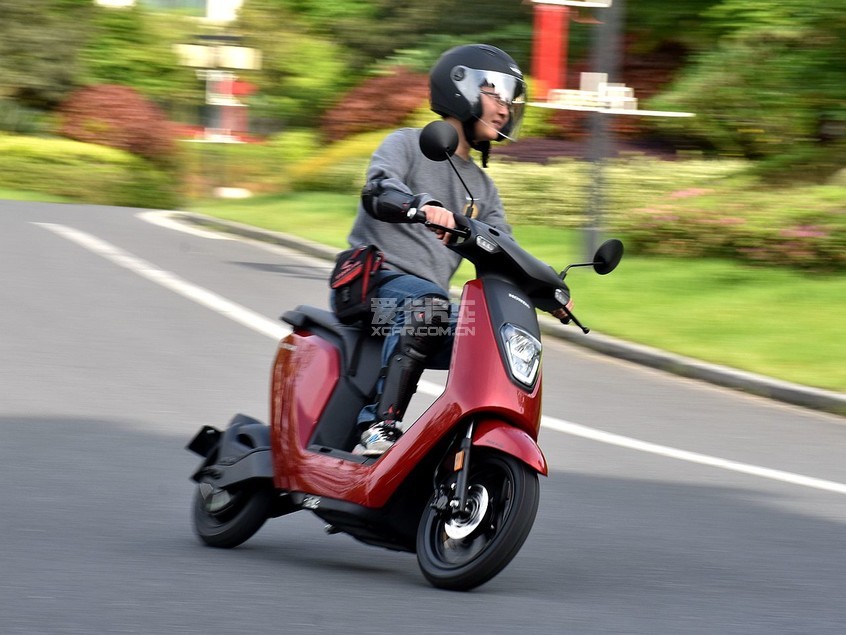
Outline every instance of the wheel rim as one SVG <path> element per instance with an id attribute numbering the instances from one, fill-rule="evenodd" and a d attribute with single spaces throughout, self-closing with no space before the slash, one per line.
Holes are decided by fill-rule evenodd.
<path id="1" fill-rule="evenodd" d="M 238 490 L 230 490 L 219 488 L 205 482 L 199 484 L 199 490 L 202 502 L 202 508 L 210 517 L 221 523 L 225 523 L 237 515 L 246 501 L 242 491 Z"/>
<path id="2" fill-rule="evenodd" d="M 470 479 L 473 483 L 468 489 L 468 500 L 473 506 L 464 517 L 442 517 L 432 524 L 431 530 L 433 540 L 429 541 L 437 559 L 445 568 L 456 568 L 464 566 L 479 556 L 493 543 L 512 507 L 514 488 L 513 477 L 505 467 L 488 463 L 482 466 L 479 471 L 471 475 Z"/>

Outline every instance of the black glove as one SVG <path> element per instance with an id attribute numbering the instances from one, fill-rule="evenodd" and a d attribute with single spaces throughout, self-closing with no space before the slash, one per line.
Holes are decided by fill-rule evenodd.
<path id="1" fill-rule="evenodd" d="M 421 222 L 425 220 L 425 215 L 420 211 L 420 207 L 429 204 L 442 206 L 442 204 L 429 195 L 424 193 L 413 195 L 391 188 L 381 188 L 381 181 L 374 181 L 366 184 L 362 191 L 362 202 L 367 213 L 381 221 L 393 223 L 404 223 Z"/>

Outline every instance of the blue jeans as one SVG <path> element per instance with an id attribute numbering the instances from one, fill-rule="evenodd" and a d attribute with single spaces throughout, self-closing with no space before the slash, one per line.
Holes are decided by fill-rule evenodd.
<path id="1" fill-rule="evenodd" d="M 411 303 L 425 296 L 438 295 L 449 299 L 448 292 L 434 283 L 410 274 L 398 274 L 387 270 L 380 273 L 387 279 L 379 288 L 373 301 L 373 313 L 372 324 L 367 324 L 363 327 L 384 334 L 381 362 L 384 369 L 396 350 L 400 340 L 401 330 Z M 439 370 L 448 370 L 451 359 L 453 340 L 458 314 L 458 306 L 451 305 L 449 320 L 449 335 L 445 337 L 442 346 L 427 359 L 426 367 Z M 377 403 L 363 407 L 358 417 L 358 422 L 361 427 L 377 419 Z M 376 394 L 380 395 L 384 386 L 384 378 L 379 378 L 376 388 Z"/>

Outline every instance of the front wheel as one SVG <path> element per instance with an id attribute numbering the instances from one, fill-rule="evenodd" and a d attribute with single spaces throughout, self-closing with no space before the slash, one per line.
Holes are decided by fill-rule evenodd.
<path id="1" fill-rule="evenodd" d="M 252 480 L 232 485 L 226 488 L 218 488 L 209 483 L 201 482 L 198 486 L 193 505 L 193 516 L 195 532 L 202 542 L 210 546 L 220 548 L 233 548 L 243 543 L 255 534 L 269 517 L 273 498 L 273 489 L 269 484 L 259 480 Z"/>
<path id="2" fill-rule="evenodd" d="M 466 512 L 459 516 L 436 509 L 437 491 L 432 497 L 421 518 L 416 541 L 418 563 L 425 577 L 436 587 L 457 590 L 468 590 L 487 582 L 501 571 L 515 556 L 527 538 L 535 519 L 539 498 L 538 474 L 521 461 L 512 456 L 479 449 L 472 455 L 468 483 L 468 506 Z"/>

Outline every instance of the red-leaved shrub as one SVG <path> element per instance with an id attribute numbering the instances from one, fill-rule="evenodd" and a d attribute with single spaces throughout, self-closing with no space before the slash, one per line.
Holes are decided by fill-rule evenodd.
<path id="1" fill-rule="evenodd" d="M 324 114 L 321 123 L 321 129 L 328 140 L 336 141 L 356 133 L 396 127 L 415 110 L 427 103 L 429 91 L 427 75 L 409 71 L 403 68 L 395 68 L 391 74 L 370 78 L 344 95 L 338 104 Z"/>
<path id="2" fill-rule="evenodd" d="M 115 85 L 97 85 L 80 89 L 71 95 L 60 109 L 61 118 L 60 133 L 64 136 L 80 141 L 99 144 L 121 149 L 157 162 L 165 162 L 175 151 L 175 130 L 159 108 L 130 87 Z"/>

